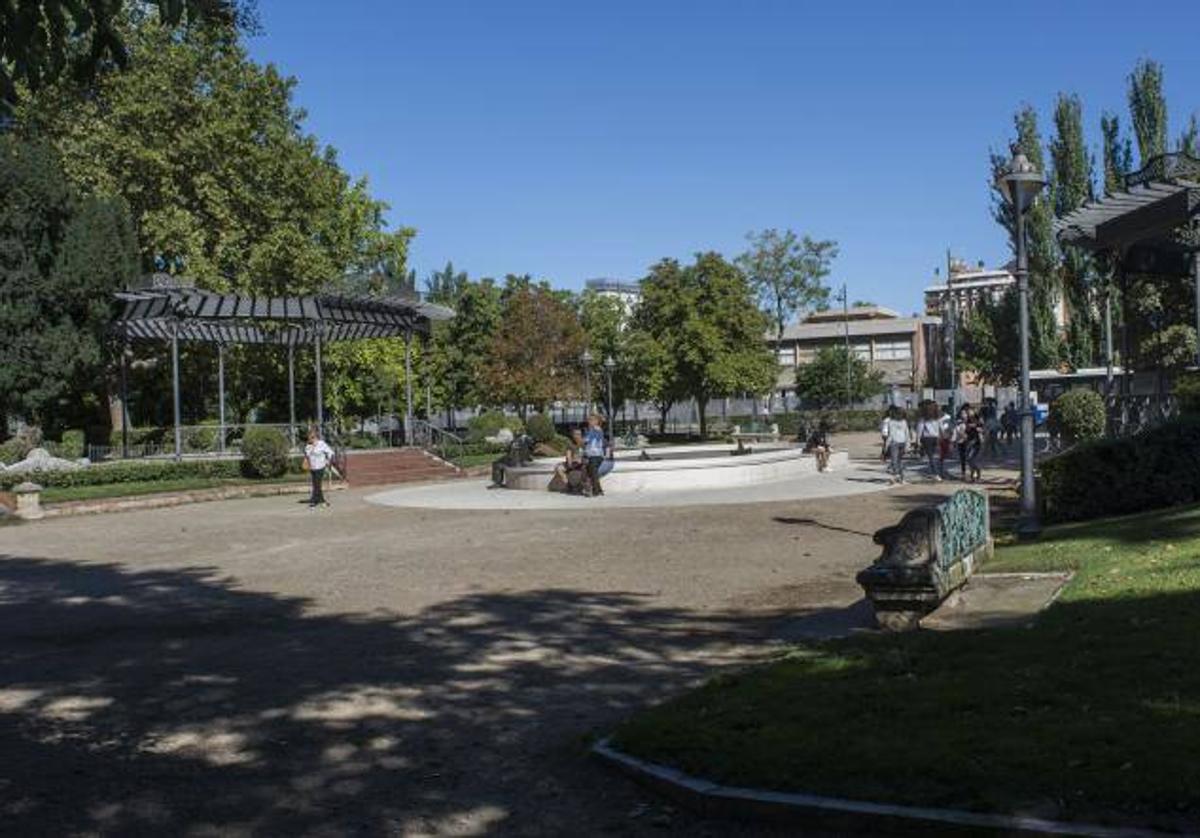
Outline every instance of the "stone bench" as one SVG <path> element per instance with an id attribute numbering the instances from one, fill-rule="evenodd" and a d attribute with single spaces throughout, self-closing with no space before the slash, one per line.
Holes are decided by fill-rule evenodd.
<path id="1" fill-rule="evenodd" d="M 873 541 L 883 547 L 881 556 L 855 577 L 873 606 L 878 624 L 890 632 L 916 629 L 921 618 L 931 612 L 954 591 L 963 586 L 978 566 L 992 555 L 993 543 L 991 536 L 988 498 L 983 492 L 966 489 L 957 491 L 937 506 L 925 507 L 908 512 L 897 525 L 877 530 Z"/>

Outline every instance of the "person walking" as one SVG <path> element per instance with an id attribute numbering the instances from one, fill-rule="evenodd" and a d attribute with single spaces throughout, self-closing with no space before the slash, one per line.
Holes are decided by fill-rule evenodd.
<path id="1" fill-rule="evenodd" d="M 965 428 L 965 442 L 966 452 L 965 461 L 970 473 L 970 482 L 976 482 L 981 479 L 981 469 L 979 463 L 979 459 L 982 452 L 985 429 L 984 421 L 978 413 L 971 411 L 968 415 Z"/>
<path id="2" fill-rule="evenodd" d="M 960 479 L 964 481 L 967 479 L 968 459 L 969 452 L 967 444 L 968 437 L 967 430 L 968 420 L 971 412 L 969 405 L 963 405 L 958 412 L 957 418 L 954 423 L 952 439 L 957 453 L 960 465 Z"/>
<path id="3" fill-rule="evenodd" d="M 922 418 L 918 421 L 917 431 L 921 452 L 927 462 L 930 479 L 940 482 L 942 478 L 940 474 L 941 470 L 938 464 L 939 459 L 942 428 L 939 416 L 940 411 L 936 402 L 931 401 L 922 406 L 921 412 Z"/>
<path id="4" fill-rule="evenodd" d="M 884 425 L 884 430 L 889 458 L 890 468 L 895 482 L 904 483 L 904 459 L 906 450 L 913 438 L 905 413 L 897 406 L 892 406 L 889 411 L 888 418 Z"/>
<path id="5" fill-rule="evenodd" d="M 584 435 L 584 455 L 586 459 L 586 471 L 588 479 L 590 496 L 598 496 L 603 495 L 599 473 L 605 457 L 605 437 L 602 428 L 602 418 L 597 414 L 593 414 L 588 417 L 588 427 Z"/>
<path id="6" fill-rule="evenodd" d="M 315 427 L 308 432 L 307 443 L 304 450 L 304 459 L 305 465 L 310 475 L 311 489 L 309 504 L 310 509 L 320 506 L 329 507 L 323 493 L 323 480 L 326 468 L 330 465 L 334 455 L 334 451 L 321 437 L 320 433 Z"/>

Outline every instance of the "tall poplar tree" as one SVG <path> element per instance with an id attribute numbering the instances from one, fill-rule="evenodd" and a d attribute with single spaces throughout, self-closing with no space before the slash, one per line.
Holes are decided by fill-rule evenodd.
<path id="1" fill-rule="evenodd" d="M 1059 253 L 1053 230 L 1053 198 L 1044 191 L 1034 201 L 1027 213 L 1025 225 L 1029 273 L 1030 299 L 1031 365 L 1035 368 L 1056 368 L 1062 360 L 1062 346 L 1053 310 L 1062 292 L 1059 271 Z M 1041 173 L 1047 170 L 1036 110 L 1027 104 L 1014 115 L 1015 138 L 1013 148 L 1023 154 Z M 1015 218 L 1012 208 L 996 197 L 993 206 L 994 218 L 1004 227 L 1012 242 L 1015 226 Z M 991 158 L 993 180 L 998 172 L 1009 163 L 1009 157 L 993 152 Z M 1017 323 L 999 324 L 1000 329 L 1017 329 Z"/>
<path id="2" fill-rule="evenodd" d="M 1101 119 L 1103 178 L 1103 194 L 1110 195 L 1124 188 L 1124 178 L 1132 170 L 1132 152 L 1130 139 L 1122 136 L 1119 116 L 1103 112 Z"/>
<path id="3" fill-rule="evenodd" d="M 1095 197 L 1093 174 L 1093 160 L 1087 149 L 1083 134 L 1082 103 L 1077 95 L 1059 94 L 1054 113 L 1055 133 L 1050 142 L 1051 172 L 1051 193 L 1056 217 L 1063 217 Z M 1095 264 L 1087 252 L 1080 247 L 1062 246 L 1061 265 L 1062 290 L 1069 309 L 1065 348 L 1068 361 L 1075 367 L 1088 366 L 1093 360 L 1093 333 L 1097 319 L 1094 314 L 1093 291 L 1096 279 Z"/>
<path id="4" fill-rule="evenodd" d="M 1132 124 L 1139 151 L 1139 167 L 1144 167 L 1153 157 L 1164 154 L 1167 149 L 1168 119 L 1167 107 L 1162 88 L 1163 74 L 1161 65 L 1151 60 L 1141 60 L 1128 78 L 1128 100 Z"/>

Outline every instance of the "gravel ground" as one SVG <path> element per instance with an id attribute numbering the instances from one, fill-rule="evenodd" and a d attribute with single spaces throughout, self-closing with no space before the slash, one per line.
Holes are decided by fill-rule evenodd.
<path id="1" fill-rule="evenodd" d="M 870 533 L 955 484 L 919 484 L 861 496 L 732 506 L 556 511 L 449 511 L 385 508 L 363 502 L 363 490 L 338 493 L 332 509 L 312 512 L 293 498 L 264 498 L 43 522 L 0 529 L 0 832 L 17 835 L 708 835 L 771 834 L 754 826 L 708 822 L 671 808 L 588 758 L 587 743 L 633 709 L 685 688 L 716 670 L 769 656 L 787 641 L 860 623 L 866 618 L 852 575 L 875 556 Z"/>

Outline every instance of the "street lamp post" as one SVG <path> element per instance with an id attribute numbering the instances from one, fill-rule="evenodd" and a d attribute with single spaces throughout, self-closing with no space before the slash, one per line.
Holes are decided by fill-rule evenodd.
<path id="1" fill-rule="evenodd" d="M 580 359 L 583 367 L 584 375 L 585 409 L 585 422 L 587 417 L 592 411 L 592 394 L 590 378 L 590 369 L 593 359 L 593 357 L 588 349 L 585 349 Z"/>
<path id="2" fill-rule="evenodd" d="M 846 357 L 846 388 L 845 393 L 847 410 L 851 409 L 852 375 L 852 366 L 849 327 L 847 286 L 844 282 L 840 293 L 835 299 L 842 303 L 843 311 L 843 326 Z"/>
<path id="3" fill-rule="evenodd" d="M 1046 184 L 1046 179 L 1024 155 L 1014 149 L 1014 154 L 1008 166 L 997 174 L 995 186 L 1013 212 L 1019 307 L 1020 355 L 1021 483 L 1020 511 L 1017 530 L 1020 538 L 1036 538 L 1041 531 L 1035 495 L 1034 466 L 1034 417 L 1030 400 L 1029 297 L 1027 245 L 1025 238 L 1025 216 L 1037 195 Z"/>
<path id="4" fill-rule="evenodd" d="M 609 445 L 610 451 L 613 447 L 615 435 L 613 403 L 613 375 L 616 365 L 614 360 L 611 355 L 605 357 L 603 364 L 606 381 L 606 395 Z"/>

